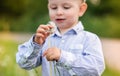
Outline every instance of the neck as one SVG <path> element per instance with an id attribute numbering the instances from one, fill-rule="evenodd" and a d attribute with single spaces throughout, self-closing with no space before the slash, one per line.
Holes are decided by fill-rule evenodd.
<path id="1" fill-rule="evenodd" d="M 62 36 L 64 34 L 75 26 L 75 25 L 69 28 L 60 28 L 59 30 Z"/>
<path id="2" fill-rule="evenodd" d="M 69 29 L 61 29 L 60 31 L 61 35 L 65 34 Z"/>
<path id="3" fill-rule="evenodd" d="M 59 28 L 59 30 L 61 34 L 62 35 L 74 27 L 78 22 L 76 22 L 76 23 L 69 27 L 65 28 Z"/>

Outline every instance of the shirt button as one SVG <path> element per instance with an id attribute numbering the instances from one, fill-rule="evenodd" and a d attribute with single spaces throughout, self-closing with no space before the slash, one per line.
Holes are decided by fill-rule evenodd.
<path id="1" fill-rule="evenodd" d="M 66 42 L 64 41 L 66 40 L 62 40 L 62 43 Z"/>

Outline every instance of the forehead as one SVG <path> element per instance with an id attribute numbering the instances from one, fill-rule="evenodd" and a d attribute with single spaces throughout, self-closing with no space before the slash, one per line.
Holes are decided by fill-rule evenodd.
<path id="1" fill-rule="evenodd" d="M 78 1 L 79 2 L 84 0 L 48 0 L 48 2 L 71 2 Z"/>
<path id="2" fill-rule="evenodd" d="M 65 3 L 75 3 L 75 1 L 78 5 L 82 0 L 48 0 L 49 5 L 50 4 L 54 4 Z"/>

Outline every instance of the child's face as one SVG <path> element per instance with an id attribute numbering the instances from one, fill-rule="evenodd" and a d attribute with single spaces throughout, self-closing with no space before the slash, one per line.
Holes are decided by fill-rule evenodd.
<path id="1" fill-rule="evenodd" d="M 78 19 L 81 15 L 82 17 L 82 14 L 80 10 L 81 5 L 81 3 L 82 5 L 81 0 L 48 0 L 49 3 L 48 6 L 50 19 L 56 23 L 59 29 L 66 29 L 70 28 L 75 25 L 78 21 Z"/>

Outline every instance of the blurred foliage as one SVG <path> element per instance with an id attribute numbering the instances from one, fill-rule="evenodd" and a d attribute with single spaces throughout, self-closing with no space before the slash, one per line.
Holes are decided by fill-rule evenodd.
<path id="1" fill-rule="evenodd" d="M 35 0 L 37 1 L 31 0 L 11 0 L 13 1 L 9 0 L 2 0 L 2 2 L 0 2 L 0 30 L 3 31 L 13 31 L 28 32 L 34 32 L 40 23 L 41 22 L 42 24 L 42 22 L 44 23 L 48 21 L 49 20 L 46 20 L 47 17 L 46 16 L 48 12 L 47 7 L 47 0 Z M 8 23 L 8 25 L 5 24 Z"/>
<path id="2" fill-rule="evenodd" d="M 0 76 L 37 76 L 35 71 L 33 70 L 28 71 L 20 68 L 16 62 L 16 57 L 15 57 L 17 49 L 18 43 L 14 41 L 8 40 L 3 40 L 5 39 L 1 40 L 0 41 Z M 38 71 L 39 69 L 39 73 L 41 76 L 41 68 L 40 67 L 35 69 Z"/>
<path id="3" fill-rule="evenodd" d="M 47 5 L 47 0 L 1 0 L 0 3 L 0 31 L 4 31 L 21 32 L 35 32 L 35 31 L 39 25 L 40 24 L 42 23 L 43 24 L 47 23 L 49 20 Z M 112 0 L 87 0 L 88 5 L 88 9 L 84 16 L 81 18 L 80 18 L 85 26 L 85 29 L 89 31 L 93 32 L 99 35 L 99 36 L 106 37 L 115 37 L 120 38 L 120 31 L 119 33 L 120 28 L 119 23 L 120 25 L 120 11 L 118 11 L 120 8 L 120 1 Z"/>
<path id="4" fill-rule="evenodd" d="M 104 76 L 120 76 L 120 72 L 119 71 L 112 68 L 109 68 L 107 65 L 106 68 L 103 74 L 101 75 Z"/>

